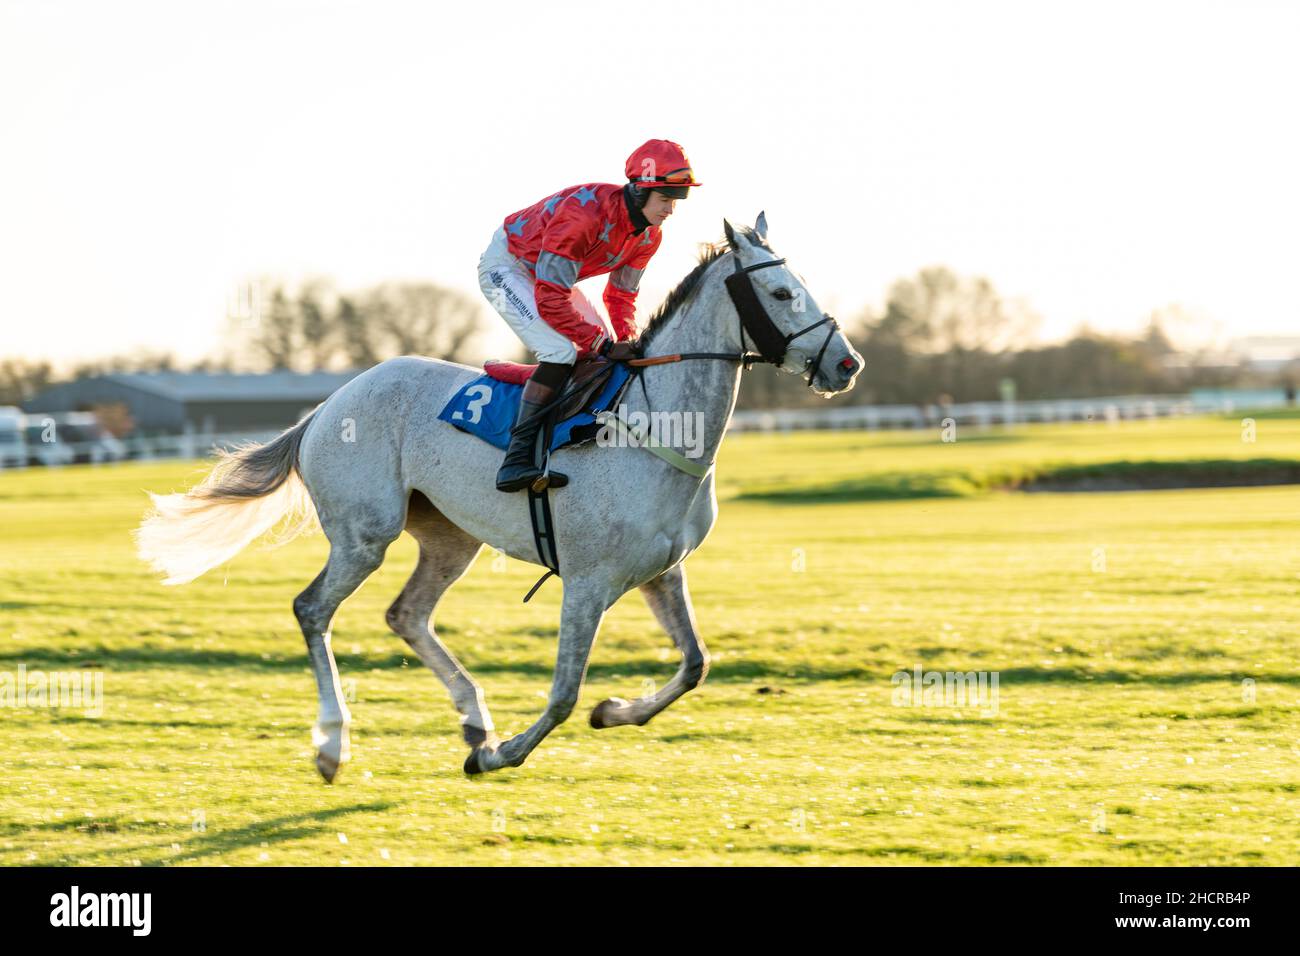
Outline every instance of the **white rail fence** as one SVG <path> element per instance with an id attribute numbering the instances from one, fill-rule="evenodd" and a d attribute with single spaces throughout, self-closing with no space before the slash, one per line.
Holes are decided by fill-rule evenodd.
<path id="1" fill-rule="evenodd" d="M 189 431 L 178 434 L 154 436 L 138 436 L 121 439 L 68 441 L 56 438 L 52 441 L 0 444 L 0 469 L 26 466 L 53 467 L 82 463 L 105 464 L 128 460 L 142 461 L 166 459 L 207 457 L 217 448 L 229 450 L 246 443 L 263 443 L 279 435 L 279 430 L 261 430 L 257 431 L 220 433 Z"/>
<path id="2" fill-rule="evenodd" d="M 814 429 L 910 429 L 940 427 L 948 418 L 958 425 L 972 425 L 978 428 L 1027 423 L 1116 422 L 1213 413 L 1230 414 L 1237 410 L 1234 401 L 1225 398 L 1163 395 L 1147 396 L 1138 395 L 1088 399 L 962 403 L 947 405 L 872 405 L 842 406 L 818 409 L 740 411 L 733 416 L 731 429 L 737 431 L 784 431 Z M 1278 397 L 1262 396 L 1250 402 L 1250 409 L 1283 407 L 1286 402 L 1279 392 Z"/>

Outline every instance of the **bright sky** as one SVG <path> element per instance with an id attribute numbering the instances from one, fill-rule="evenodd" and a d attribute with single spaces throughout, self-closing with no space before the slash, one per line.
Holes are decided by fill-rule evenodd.
<path id="1" fill-rule="evenodd" d="M 1043 317 L 1042 338 L 1061 337 L 1083 320 L 1100 329 L 1137 330 L 1150 310 L 1176 301 L 1227 335 L 1293 333 L 1300 325 L 1300 127 L 1295 118 L 1300 79 L 1300 5 L 1281 3 L 1049 3 L 595 2 L 379 3 L 0 2 L 0 353 L 67 360 L 146 347 L 194 358 L 216 348 L 229 296 L 245 276 L 326 274 L 347 288 L 390 278 L 431 279 L 477 295 L 476 259 L 502 217 L 568 184 L 621 180 L 626 154 L 651 136 L 682 142 L 703 185 L 680 205 L 642 285 L 642 316 L 691 266 L 698 241 L 719 237 L 723 215 L 748 223 L 766 208 L 774 247 L 803 274 L 821 305 L 844 318 L 881 303 L 892 280 L 935 262 L 989 277 L 1006 297 L 1025 299 Z"/>

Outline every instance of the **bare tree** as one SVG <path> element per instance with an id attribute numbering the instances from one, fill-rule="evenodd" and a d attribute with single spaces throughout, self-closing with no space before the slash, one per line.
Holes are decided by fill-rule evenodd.
<path id="1" fill-rule="evenodd" d="M 72 381 L 80 378 L 117 373 L 165 372 L 178 370 L 179 366 L 176 357 L 170 353 L 141 350 L 130 354 L 121 354 L 78 363 L 72 367 L 67 379 Z"/>
<path id="2" fill-rule="evenodd" d="M 393 283 L 389 282 L 368 290 L 349 300 L 350 313 L 344 340 L 354 362 L 372 362 L 378 358 L 406 354 L 420 354 L 458 361 L 467 358 L 467 347 L 482 329 L 481 310 L 476 302 L 456 291 L 430 283 Z"/>
<path id="3" fill-rule="evenodd" d="M 302 341 L 298 328 L 298 311 L 289 293 L 282 286 L 275 286 L 263 304 L 261 312 L 256 318 L 248 344 L 257 356 L 273 370 L 291 369 L 300 364 L 299 359 L 303 352 Z"/>
<path id="4" fill-rule="evenodd" d="M 296 301 L 298 328 L 302 344 L 302 353 L 312 370 L 328 368 L 339 352 L 337 324 L 334 320 L 338 297 L 330 282 L 322 279 L 312 279 L 302 285 Z"/>
<path id="5" fill-rule="evenodd" d="M 282 283 L 267 283 L 257 316 L 231 318 L 230 335 L 239 364 L 245 367 L 301 370 L 370 366 L 396 355 L 417 354 L 460 361 L 466 360 L 476 335 L 483 329 L 478 303 L 455 291 L 430 283 L 387 283 L 355 293 L 340 293 L 326 280 L 312 279 L 292 290 Z"/>
<path id="6" fill-rule="evenodd" d="M 17 405 L 44 389 L 54 381 L 53 369 L 50 363 L 45 361 L 30 361 L 18 358 L 0 359 L 0 405 Z"/>
<path id="7" fill-rule="evenodd" d="M 924 268 L 913 278 L 899 280 L 892 286 L 884 315 L 871 333 L 885 340 L 891 340 L 911 351 L 922 354 L 941 354 L 957 352 L 1001 352 L 1025 342 L 1037 321 L 1036 317 L 1020 303 L 1006 303 L 986 278 L 962 278 L 944 266 Z"/>

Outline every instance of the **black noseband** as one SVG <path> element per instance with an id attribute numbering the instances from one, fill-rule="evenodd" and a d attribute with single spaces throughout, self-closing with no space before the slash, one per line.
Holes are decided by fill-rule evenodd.
<path id="1" fill-rule="evenodd" d="M 729 294 L 737 310 L 742 331 L 740 347 L 744 348 L 744 333 L 748 333 L 764 361 L 778 366 L 782 365 L 790 343 L 796 338 L 827 323 L 831 326 L 815 360 L 809 360 L 808 385 L 812 386 L 827 348 L 838 327 L 836 320 L 829 315 L 794 333 L 784 335 L 766 312 L 749 277 L 749 273 L 760 269 L 784 264 L 786 260 L 782 258 L 762 262 L 746 267 L 741 265 L 739 256 L 733 246 L 734 272 L 724 280 Z"/>

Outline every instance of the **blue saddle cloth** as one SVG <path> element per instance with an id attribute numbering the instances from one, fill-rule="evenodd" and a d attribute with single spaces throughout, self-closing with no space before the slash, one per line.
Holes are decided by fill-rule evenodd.
<path id="1" fill-rule="evenodd" d="M 503 382 L 483 374 L 461 388 L 442 409 L 438 418 L 503 450 L 509 447 L 511 429 L 516 420 L 524 386 Z M 601 427 L 596 421 L 596 415 L 613 407 L 632 374 L 629 367 L 621 363 L 616 365 L 609 378 L 582 411 L 556 424 L 553 434 L 550 451 L 593 440 Z"/>

